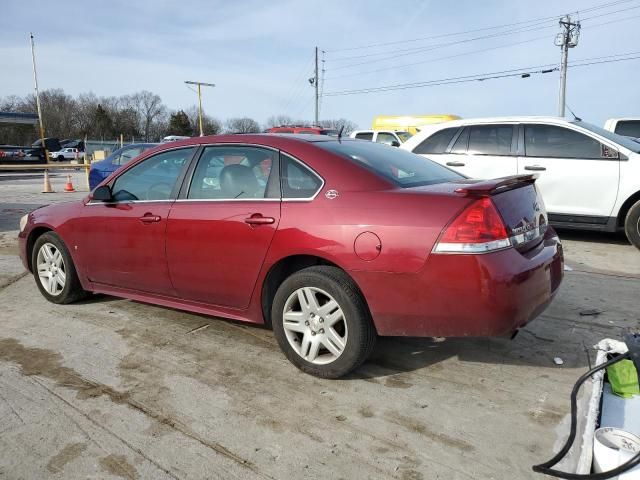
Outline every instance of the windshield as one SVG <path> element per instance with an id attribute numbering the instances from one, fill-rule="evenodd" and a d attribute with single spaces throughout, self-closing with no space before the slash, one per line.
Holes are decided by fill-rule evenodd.
<path id="1" fill-rule="evenodd" d="M 449 169 L 423 157 L 398 148 L 376 143 L 353 140 L 346 141 L 318 142 L 317 146 L 339 155 L 364 167 L 389 180 L 403 188 L 441 183 L 460 180 L 465 177 Z"/>
<path id="2" fill-rule="evenodd" d="M 603 129 L 594 125 L 581 121 L 573 121 L 572 124 L 579 126 L 599 135 L 632 151 L 636 153 L 640 153 L 640 143 L 635 142 L 631 139 L 617 134 Z"/>
<path id="3" fill-rule="evenodd" d="M 407 141 L 412 135 L 411 133 L 402 131 L 399 131 L 395 133 L 400 139 L 403 143 Z"/>

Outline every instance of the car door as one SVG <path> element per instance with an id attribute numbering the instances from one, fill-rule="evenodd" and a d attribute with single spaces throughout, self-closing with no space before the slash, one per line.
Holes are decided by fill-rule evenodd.
<path id="1" fill-rule="evenodd" d="M 277 150 L 247 145 L 217 145 L 205 147 L 190 173 L 179 198 L 171 209 L 167 229 L 167 254 L 170 276 L 179 296 L 185 300 L 235 308 L 247 308 L 260 270 L 280 219 L 279 156 Z"/>
<path id="2" fill-rule="evenodd" d="M 180 180 L 184 175 L 187 164 L 195 151 L 195 147 L 168 150 L 152 156 L 124 171 L 110 183 L 114 202 L 91 201 L 86 206 L 81 235 L 84 244 L 80 247 L 87 266 L 87 275 L 91 281 L 102 284 L 156 294 L 171 295 L 175 294 L 169 278 L 165 250 L 165 233 L 169 212 L 176 195 Z"/>
<path id="3" fill-rule="evenodd" d="M 514 134 L 514 125 L 508 124 L 484 124 L 482 125 L 471 125 L 464 128 L 452 145 L 445 165 L 450 167 L 472 178 L 487 179 L 517 174 L 517 138 Z"/>
<path id="4" fill-rule="evenodd" d="M 534 123 L 523 125 L 520 129 L 520 140 L 522 156 L 519 160 L 519 173 L 537 173 L 540 177 L 536 183 L 539 187 L 551 220 L 593 223 L 605 222 L 613 209 L 617 195 L 619 176 L 619 160 L 615 151 L 594 138 L 577 129 L 571 129 L 564 126 Z M 571 219 L 567 215 L 578 216 Z"/>

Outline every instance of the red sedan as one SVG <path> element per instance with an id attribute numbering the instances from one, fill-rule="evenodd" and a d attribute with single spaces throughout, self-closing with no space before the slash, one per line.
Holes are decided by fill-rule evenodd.
<path id="1" fill-rule="evenodd" d="M 96 292 L 258 324 L 270 324 L 285 355 L 301 370 L 322 377 L 338 378 L 360 365 L 370 354 L 377 336 L 510 336 L 542 312 L 555 295 L 563 275 L 562 245 L 550 226 L 533 176 L 517 176 L 481 182 L 470 180 L 438 164 L 399 149 L 364 141 L 307 135 L 230 135 L 195 138 L 154 148 L 110 176 L 84 200 L 47 206 L 33 211 L 21 220 L 20 253 L 25 266 L 33 273 L 40 292 L 53 303 L 69 303 Z"/>

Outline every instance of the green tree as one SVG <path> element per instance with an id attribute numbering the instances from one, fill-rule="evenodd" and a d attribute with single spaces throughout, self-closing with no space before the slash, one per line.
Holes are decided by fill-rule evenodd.
<path id="1" fill-rule="evenodd" d="M 179 110 L 179 111 L 172 113 L 169 121 L 168 134 L 170 135 L 174 135 L 193 136 L 193 129 L 192 124 L 187 114 L 183 110 Z"/>
<path id="2" fill-rule="evenodd" d="M 94 112 L 93 119 L 93 124 L 92 133 L 97 136 L 103 138 L 110 138 L 114 136 L 113 129 L 113 122 L 111 117 L 106 109 L 100 104 L 98 104 Z"/>

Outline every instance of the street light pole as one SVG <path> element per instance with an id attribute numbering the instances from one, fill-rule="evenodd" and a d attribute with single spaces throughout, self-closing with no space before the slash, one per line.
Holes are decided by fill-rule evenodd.
<path id="1" fill-rule="evenodd" d="M 30 41 L 32 57 L 33 70 L 34 82 L 34 86 L 36 101 L 37 111 L 39 122 L 39 128 L 41 141 L 43 150 L 45 154 L 45 162 L 49 164 L 49 153 L 45 143 L 44 129 L 40 102 L 37 76 L 35 56 L 34 36 L 30 32 Z"/>
<path id="2" fill-rule="evenodd" d="M 204 136 L 203 129 L 202 101 L 201 86 L 215 87 L 215 84 L 195 81 L 185 81 L 185 84 L 193 85 L 197 85 L 198 103 L 199 104 L 198 111 L 199 126 L 200 136 Z"/>

